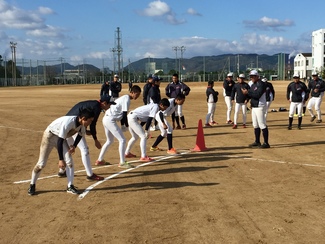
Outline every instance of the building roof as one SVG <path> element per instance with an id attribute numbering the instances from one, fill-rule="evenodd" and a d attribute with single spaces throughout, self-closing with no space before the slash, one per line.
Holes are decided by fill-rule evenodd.
<path id="1" fill-rule="evenodd" d="M 305 57 L 312 57 L 312 53 L 300 53 Z"/>

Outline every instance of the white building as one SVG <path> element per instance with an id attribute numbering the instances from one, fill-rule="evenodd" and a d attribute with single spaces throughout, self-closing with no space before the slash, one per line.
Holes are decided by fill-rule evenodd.
<path id="1" fill-rule="evenodd" d="M 298 53 L 294 59 L 294 73 L 298 73 L 300 76 L 300 78 L 304 78 L 311 77 L 312 69 L 313 71 L 312 53 Z"/>
<path id="2" fill-rule="evenodd" d="M 313 31 L 312 34 L 312 47 L 313 67 L 313 71 L 320 72 L 322 72 L 324 68 L 325 48 L 324 49 L 325 41 L 325 29 L 318 29 L 320 30 Z"/>
<path id="3" fill-rule="evenodd" d="M 312 34 L 312 53 L 298 53 L 294 59 L 294 73 L 298 73 L 302 79 L 303 78 L 310 77 L 312 72 L 315 71 L 321 73 L 322 73 L 324 69 L 325 59 L 325 29 L 318 29 L 320 30 L 313 31 Z"/>

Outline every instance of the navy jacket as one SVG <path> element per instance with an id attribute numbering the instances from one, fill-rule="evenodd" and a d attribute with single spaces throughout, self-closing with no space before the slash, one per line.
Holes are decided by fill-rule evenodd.
<path id="1" fill-rule="evenodd" d="M 70 116 L 78 116 L 80 111 L 84 109 L 89 108 L 93 110 L 95 115 L 93 120 L 91 124 L 90 125 L 90 131 L 93 138 L 95 141 L 97 138 L 97 134 L 96 127 L 97 121 L 102 110 L 100 104 L 101 103 L 97 100 L 86 100 L 88 101 L 83 101 L 78 103 L 72 107 L 68 113 L 65 115 Z"/>

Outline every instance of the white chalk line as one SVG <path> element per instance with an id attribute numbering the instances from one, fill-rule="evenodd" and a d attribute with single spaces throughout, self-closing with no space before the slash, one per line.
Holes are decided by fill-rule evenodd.
<path id="1" fill-rule="evenodd" d="M 83 193 L 78 196 L 78 200 L 80 200 L 84 199 L 87 194 L 94 188 L 99 185 L 105 182 L 110 179 L 114 178 L 119 175 L 125 173 L 151 164 L 157 162 L 165 160 L 171 158 L 179 156 L 190 153 L 192 151 L 187 151 L 178 154 L 166 156 L 164 156 L 156 160 L 140 164 L 140 165 L 133 167 L 135 168 L 130 168 L 119 172 L 107 177 L 103 180 L 102 181 L 98 181 L 95 183 L 86 188 L 83 192 Z"/>
<path id="2" fill-rule="evenodd" d="M 105 168 L 115 166 L 117 166 L 117 164 L 112 164 L 108 165 L 100 166 L 93 168 L 92 169 L 92 170 L 97 169 Z M 51 175 L 38 178 L 38 180 L 42 180 L 52 178 L 56 177 L 54 178 L 57 178 L 58 177 L 57 173 L 56 175 Z M 12 183 L 17 184 L 18 184 L 30 182 L 32 180 L 30 179 L 26 180 L 16 181 Z M 76 174 L 81 172 L 85 172 L 86 170 L 84 169 L 82 170 L 78 170 L 74 172 Z M 155 159 L 157 158 L 158 159 L 162 157 L 166 157 L 164 156 L 157 156 L 155 157 L 151 157 Z M 130 163 L 139 162 L 139 160 L 135 160 L 133 161 L 127 161 Z"/>
<path id="3" fill-rule="evenodd" d="M 241 158 L 245 160 L 260 161 L 265 162 L 269 162 L 283 164 L 288 164 L 304 166 L 315 167 L 325 167 L 325 165 L 314 164 L 310 164 L 296 163 L 283 161 L 275 160 L 262 159 L 256 158 L 251 158 L 239 156 L 229 155 L 219 155 L 219 156 L 231 158 Z"/>
<path id="4" fill-rule="evenodd" d="M 0 125 L 0 128 L 5 128 L 19 130 L 24 131 L 35 132 L 42 133 L 45 131 L 37 131 L 29 129 L 20 128 L 7 126 Z"/>
<path id="5" fill-rule="evenodd" d="M 301 166 L 318 167 L 325 167 L 325 165 L 311 164 L 297 163 L 289 162 L 274 160 L 259 159 L 251 158 L 242 158 L 245 160 L 261 161 L 266 162 L 270 162 L 282 164 L 286 164 L 297 165 Z"/>

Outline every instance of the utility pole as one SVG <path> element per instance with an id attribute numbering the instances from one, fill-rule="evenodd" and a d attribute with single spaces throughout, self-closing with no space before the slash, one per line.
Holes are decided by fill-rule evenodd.
<path id="1" fill-rule="evenodd" d="M 178 69 L 177 66 L 177 58 L 178 58 L 177 54 L 178 50 L 179 50 L 181 49 L 177 46 L 175 46 L 171 48 L 175 51 L 176 56 L 175 59 L 175 69 L 176 73 Z"/>
<path id="2" fill-rule="evenodd" d="M 118 26 L 117 29 L 115 33 L 115 47 L 110 49 L 113 54 L 114 70 L 115 73 L 115 68 L 117 65 L 117 73 L 119 76 L 119 77 L 123 79 L 123 71 L 122 73 L 123 65 L 123 60 L 122 56 L 123 50 L 122 45 L 122 41 L 120 29 Z M 115 55 L 117 55 L 117 59 L 116 60 Z"/>
<path id="3" fill-rule="evenodd" d="M 183 53 L 185 52 L 186 48 L 185 46 L 181 46 L 180 49 L 181 53 L 181 57 L 179 63 L 179 68 L 180 78 L 182 81 L 182 63 L 181 65 L 183 57 Z"/>
<path id="4" fill-rule="evenodd" d="M 10 42 L 10 45 L 12 53 L 12 74 L 13 82 L 13 86 L 16 86 L 16 47 L 17 43 L 13 42 Z"/>

